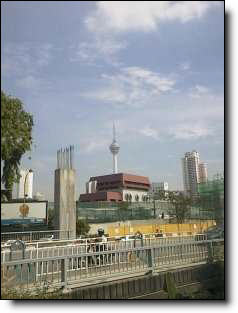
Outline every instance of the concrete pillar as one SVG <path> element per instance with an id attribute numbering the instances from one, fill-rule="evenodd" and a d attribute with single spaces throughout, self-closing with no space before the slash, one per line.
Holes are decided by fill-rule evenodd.
<path id="1" fill-rule="evenodd" d="M 69 168 L 72 168 L 72 148 L 70 145 L 69 156 Z"/>
<path id="2" fill-rule="evenodd" d="M 62 231 L 60 235 L 60 239 L 66 239 L 67 233 L 68 231 L 70 239 L 76 238 L 76 212 L 75 189 L 75 183 L 76 171 L 73 169 L 60 168 L 55 170 L 55 179 L 54 200 L 55 214 L 54 225 L 55 229 Z"/>

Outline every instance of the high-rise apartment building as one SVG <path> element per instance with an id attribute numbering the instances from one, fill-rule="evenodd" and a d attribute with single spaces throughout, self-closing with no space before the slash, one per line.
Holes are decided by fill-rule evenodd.
<path id="1" fill-rule="evenodd" d="M 33 190 L 33 172 L 29 172 L 26 170 L 20 170 L 20 177 L 21 175 L 19 182 L 17 186 L 17 198 L 24 198 L 24 183 L 25 185 L 25 192 L 26 198 L 32 198 Z M 27 178 L 26 176 L 27 174 Z"/>
<path id="2" fill-rule="evenodd" d="M 184 190 L 186 195 L 196 196 L 198 193 L 198 184 L 201 182 L 206 182 L 207 180 L 207 173 L 206 164 L 201 162 L 200 163 L 199 153 L 195 150 L 191 152 L 186 152 L 184 158 L 182 158 L 182 168 L 183 174 Z"/>
<path id="3" fill-rule="evenodd" d="M 206 183 L 208 181 L 207 168 L 205 163 L 199 163 L 199 171 L 200 183 Z"/>

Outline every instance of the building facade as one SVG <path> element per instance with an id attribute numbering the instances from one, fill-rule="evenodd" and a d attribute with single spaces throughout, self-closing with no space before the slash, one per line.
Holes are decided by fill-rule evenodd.
<path id="1" fill-rule="evenodd" d="M 19 199 L 23 199 L 24 197 L 24 183 L 25 185 L 25 192 L 26 198 L 32 198 L 33 192 L 33 172 L 30 172 L 30 173 L 26 170 L 22 170 L 24 169 L 20 170 L 20 176 L 21 176 L 18 184 L 17 185 L 17 198 Z M 27 174 L 27 178 L 26 176 Z"/>
<path id="2" fill-rule="evenodd" d="M 207 168 L 206 164 L 201 162 L 200 164 L 199 162 L 199 173 L 200 183 L 206 183 L 208 181 Z"/>
<path id="3" fill-rule="evenodd" d="M 150 189 L 151 193 L 157 193 L 161 191 L 168 191 L 168 183 L 166 182 L 153 182 L 151 183 L 151 187 Z"/>
<path id="4" fill-rule="evenodd" d="M 195 150 L 191 152 L 186 152 L 184 158 L 182 158 L 182 165 L 183 179 L 185 195 L 190 196 L 197 196 L 198 194 L 198 184 L 202 181 L 207 181 L 207 173 L 206 164 L 201 162 L 200 161 L 199 153 Z"/>
<path id="5" fill-rule="evenodd" d="M 81 194 L 79 199 L 81 202 L 100 201 L 113 201 L 117 202 L 121 201 L 136 202 L 146 201 L 147 200 L 150 187 L 150 183 L 148 177 L 141 176 L 123 173 L 114 174 L 92 177 L 90 179 L 86 184 L 86 194 Z"/>

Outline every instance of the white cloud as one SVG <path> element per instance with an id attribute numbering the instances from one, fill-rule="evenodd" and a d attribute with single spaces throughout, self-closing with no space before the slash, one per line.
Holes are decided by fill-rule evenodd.
<path id="1" fill-rule="evenodd" d="M 148 137 L 150 137 L 156 140 L 159 140 L 159 134 L 157 130 L 147 126 L 148 127 L 145 127 L 140 130 L 139 129 L 139 133 L 140 133 L 145 136 Z"/>
<path id="2" fill-rule="evenodd" d="M 181 70 L 185 71 L 189 70 L 191 66 L 190 63 L 191 62 L 184 62 L 180 64 L 179 67 Z"/>
<path id="3" fill-rule="evenodd" d="M 121 104 L 130 105 L 135 107 L 142 106 L 146 104 L 148 105 L 152 98 L 157 98 L 160 94 L 165 93 L 172 91 L 175 84 L 174 80 L 168 77 L 163 76 L 158 73 L 139 67 L 127 67 L 123 68 L 114 75 L 109 75 L 103 74 L 102 77 L 104 83 L 103 87 L 93 92 L 84 95 L 84 96 L 107 102 L 114 104 Z"/>
<path id="4" fill-rule="evenodd" d="M 39 92 L 41 90 L 49 89 L 51 86 L 50 82 L 45 79 L 42 79 L 39 74 L 39 71 L 49 65 L 53 56 L 53 49 L 55 49 L 52 44 L 47 43 L 43 44 L 35 44 L 26 42 L 17 44 L 15 43 L 9 43 L 4 46 L 2 54 L 2 75 L 8 77 L 12 77 L 15 79 L 15 83 L 17 87 L 23 88 L 28 90 L 28 92 L 35 93 Z"/>
<path id="5" fill-rule="evenodd" d="M 36 65 L 39 67 L 47 66 L 50 62 L 53 56 L 52 54 L 53 46 L 52 44 L 43 44 L 37 49 L 36 54 Z"/>
<path id="6" fill-rule="evenodd" d="M 102 89 L 96 90 L 98 91 L 88 93 L 84 93 L 84 96 L 91 98 L 94 98 L 100 101 L 110 102 L 115 103 L 126 103 L 127 101 L 127 97 L 124 91 L 119 88 L 115 86 L 109 86 L 111 87 L 106 87 Z"/>
<path id="7" fill-rule="evenodd" d="M 121 41 L 114 39 L 110 37 L 99 36 L 98 38 L 96 37 L 90 41 L 85 41 L 81 43 L 76 47 L 72 47 L 73 49 L 73 55 L 70 59 L 70 61 L 78 61 L 83 62 L 89 65 L 96 65 L 96 61 L 103 61 L 112 65 L 116 66 L 120 64 L 117 60 L 116 56 L 119 52 L 127 47 L 127 43 L 125 41 Z"/>
<path id="8" fill-rule="evenodd" d="M 163 77 L 157 73 L 153 72 L 149 70 L 138 67 L 128 67 L 123 70 L 125 74 L 124 78 L 123 79 L 131 83 L 135 86 L 140 87 L 144 84 L 151 87 L 153 93 L 157 93 L 159 94 L 162 92 L 170 91 L 175 83 L 174 80 L 164 77 Z"/>
<path id="9" fill-rule="evenodd" d="M 35 74 L 43 67 L 46 67 L 50 62 L 53 56 L 53 47 L 50 43 L 42 44 L 20 43 L 21 44 L 12 43 L 8 43 L 3 47 L 2 58 L 2 62 L 1 64 L 4 77 L 5 76 L 10 76 L 14 75 L 19 77 L 23 75 L 23 76 Z"/>
<path id="10" fill-rule="evenodd" d="M 90 15 L 85 20 L 85 24 L 87 28 L 93 36 L 91 41 L 83 42 L 74 50 L 73 55 L 70 59 L 72 61 L 82 61 L 89 65 L 97 65 L 96 61 L 101 60 L 114 66 L 122 65 L 116 57 L 119 52 L 127 47 L 127 43 L 119 38 L 120 33 L 131 31 L 142 31 L 147 32 L 156 30 L 160 22 L 168 22 L 176 20 L 184 23 L 190 20 L 202 17 L 208 9 L 219 3 L 214 1 L 154 1 L 123 1 L 99 1 L 95 3 L 96 9 L 92 11 Z M 182 65 L 182 70 L 188 70 L 190 66 L 189 62 Z"/>
<path id="11" fill-rule="evenodd" d="M 178 139 L 187 140 L 191 140 L 207 137 L 213 135 L 214 132 L 213 129 L 207 126 L 190 124 L 186 124 L 188 125 L 178 125 L 171 129 L 170 132 L 170 136 L 171 134 L 173 138 Z"/>
<path id="12" fill-rule="evenodd" d="M 96 9 L 85 21 L 87 27 L 90 31 L 97 32 L 108 32 L 112 31 L 116 32 L 133 31 L 142 31 L 146 32 L 155 30 L 161 22 L 178 20 L 183 23 L 187 22 L 193 19 L 201 18 L 208 10 L 215 5 L 219 4 L 219 1 L 151 1 L 107 1 L 98 1 L 96 4 Z"/>
<path id="13" fill-rule="evenodd" d="M 210 93 L 210 89 L 204 86 L 200 85 L 197 85 L 191 89 L 190 92 L 190 97 L 195 98 L 199 98 L 205 95 L 209 95 Z"/>
<path id="14" fill-rule="evenodd" d="M 32 93 L 36 93 L 40 91 L 49 90 L 50 87 L 51 89 L 51 84 L 47 81 L 44 80 L 40 78 L 38 78 L 32 75 L 28 75 L 24 77 L 16 80 L 16 86 L 21 88 L 26 89 Z"/>
<path id="15" fill-rule="evenodd" d="M 90 138 L 90 139 L 86 141 L 82 141 L 80 145 L 80 151 L 83 153 L 89 154 L 94 152 L 96 151 L 105 150 L 109 144 L 107 140 L 102 138 L 101 139 L 94 137 L 96 138 Z"/>
<path id="16" fill-rule="evenodd" d="M 120 117 L 116 124 L 118 131 L 118 138 L 128 142 L 139 141 L 144 141 L 149 138 L 157 141 L 162 142 L 166 145 L 177 140 L 182 141 L 205 139 L 212 138 L 213 145 L 218 138 L 223 141 L 223 121 L 224 117 L 223 108 L 223 97 L 218 97 L 210 98 L 205 94 L 198 99 L 189 97 L 188 93 L 181 93 L 179 96 L 171 94 L 154 102 L 148 98 L 145 104 L 151 104 L 143 107 L 143 110 L 135 110 L 133 106 L 128 106 L 125 111 L 121 110 Z M 111 124 L 107 127 L 111 130 Z"/>

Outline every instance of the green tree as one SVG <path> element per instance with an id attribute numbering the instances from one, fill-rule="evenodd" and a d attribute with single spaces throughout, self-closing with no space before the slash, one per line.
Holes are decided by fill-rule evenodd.
<path id="1" fill-rule="evenodd" d="M 191 205 L 192 203 L 191 198 L 185 196 L 180 192 L 181 193 L 177 193 L 170 191 L 168 195 L 169 201 L 173 206 L 174 208 L 172 214 L 175 214 L 177 222 L 178 223 L 180 224 L 184 222 L 184 221 L 191 209 Z"/>
<path id="2" fill-rule="evenodd" d="M 87 219 L 78 219 L 76 223 L 76 235 L 78 236 L 83 235 L 87 235 L 90 229 L 90 227 L 88 223 Z"/>
<path id="3" fill-rule="evenodd" d="M 165 280 L 163 289 L 168 293 L 168 299 L 176 299 L 178 298 L 178 294 L 177 290 L 173 276 L 171 272 L 167 272 L 165 276 Z"/>
<path id="4" fill-rule="evenodd" d="M 3 172 L 1 178 L 7 192 L 7 196 L 8 200 L 11 199 L 12 195 L 13 184 L 18 182 L 20 177 L 19 169 L 20 163 L 21 158 L 23 154 L 31 149 L 32 139 L 33 116 L 23 110 L 23 103 L 18 99 L 7 95 L 3 92 L 1 92 L 1 161 L 3 161 Z"/>
<path id="5" fill-rule="evenodd" d="M 166 191 L 162 190 L 159 190 L 153 194 L 151 198 L 153 202 L 154 218 L 156 218 L 156 199 L 158 202 L 158 200 L 162 201 L 160 200 L 168 200 Z"/>
<path id="6" fill-rule="evenodd" d="M 166 191 L 162 190 L 157 191 L 153 196 L 153 199 L 156 200 L 165 200 L 167 199 L 167 195 Z"/>
<path id="7" fill-rule="evenodd" d="M 128 197 L 128 201 L 124 201 L 119 203 L 118 209 L 117 211 L 118 215 L 118 219 L 124 221 L 126 220 L 127 213 L 129 208 L 130 203 L 129 202 L 128 203 L 129 199 Z M 132 215 L 132 206 L 131 208 L 131 217 Z"/>
<path id="8" fill-rule="evenodd" d="M 209 269 L 209 273 L 204 272 L 207 278 L 206 280 L 201 280 L 200 283 L 201 285 L 199 289 L 191 294 L 190 295 L 189 299 L 196 299 L 196 300 L 200 299 L 207 300 L 205 299 L 214 300 L 224 300 L 225 298 L 225 282 L 224 265 L 224 261 L 219 261 L 210 265 Z"/>
<path id="9" fill-rule="evenodd" d="M 54 209 L 50 208 L 49 210 L 48 208 L 48 217 L 47 215 L 48 226 L 49 228 L 53 228 L 54 224 L 53 226 L 54 214 Z"/>

